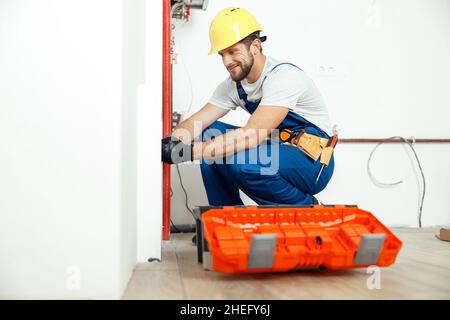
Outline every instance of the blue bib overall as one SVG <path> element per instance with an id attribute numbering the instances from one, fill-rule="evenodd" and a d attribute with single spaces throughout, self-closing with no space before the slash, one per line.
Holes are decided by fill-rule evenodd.
<path id="1" fill-rule="evenodd" d="M 259 205 L 276 205 L 280 204 L 297 205 L 309 205 L 313 203 L 312 196 L 323 190 L 330 180 L 334 170 L 334 156 L 330 161 L 328 167 L 324 168 L 317 184 L 315 183 L 321 164 L 319 160 L 314 161 L 296 147 L 273 140 L 260 144 L 255 150 L 245 150 L 225 159 L 215 162 L 208 160 L 201 161 L 201 172 L 210 206 L 244 205 L 239 195 L 239 189 L 241 190 Z M 330 138 L 328 134 L 318 127 L 290 110 L 277 129 L 288 128 L 297 132 L 303 129 L 309 133 L 326 138 Z M 225 134 L 227 130 L 233 130 L 239 128 L 219 121 L 217 121 L 204 130 L 201 136 L 202 141 L 208 141 L 221 134 Z M 257 108 L 262 100 L 252 101 L 247 100 L 247 94 L 239 81 L 236 85 L 239 97 L 245 104 L 246 109 L 251 115 Z M 280 63 L 272 68 L 269 73 L 282 64 L 288 64 L 301 70 L 300 68 L 290 63 Z M 268 155 L 262 159 L 258 156 L 256 160 L 254 154 Z M 245 162 L 237 161 L 245 158 Z M 277 144 L 275 150 L 272 144 Z M 266 160 L 272 158 L 272 163 Z"/>

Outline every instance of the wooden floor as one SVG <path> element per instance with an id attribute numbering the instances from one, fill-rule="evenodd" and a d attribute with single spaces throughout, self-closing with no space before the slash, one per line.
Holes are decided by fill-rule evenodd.
<path id="1" fill-rule="evenodd" d="M 123 299 L 276 299 L 450 299 L 450 242 L 439 241 L 435 236 L 437 229 L 403 229 L 391 229 L 403 242 L 403 247 L 394 265 L 388 268 L 381 268 L 381 288 L 369 290 L 367 286 L 367 281 L 371 275 L 364 269 L 357 269 L 336 271 L 326 270 L 307 270 L 275 274 L 227 275 L 203 270 L 202 265 L 197 263 L 196 247 L 191 242 L 192 234 L 173 234 L 171 240 L 163 243 L 162 262 L 157 262 L 138 264 L 124 294 Z"/>

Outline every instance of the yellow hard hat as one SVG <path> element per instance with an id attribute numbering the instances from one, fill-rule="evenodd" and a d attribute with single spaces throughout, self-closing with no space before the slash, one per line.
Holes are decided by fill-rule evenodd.
<path id="1" fill-rule="evenodd" d="M 237 7 L 228 7 L 219 12 L 213 20 L 211 24 L 209 33 L 211 46 L 209 54 L 212 54 L 229 47 L 237 43 L 254 32 L 263 30 L 261 26 L 250 12 L 243 8 Z"/>

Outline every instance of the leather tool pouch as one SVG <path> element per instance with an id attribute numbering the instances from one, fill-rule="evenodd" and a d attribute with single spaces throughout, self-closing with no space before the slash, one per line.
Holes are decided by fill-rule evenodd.
<path id="1" fill-rule="evenodd" d="M 296 139 L 295 144 L 296 146 L 312 159 L 315 161 L 318 160 L 322 153 L 328 142 L 328 139 L 324 138 L 304 132 Z M 327 158 L 325 156 L 324 160 Z"/>

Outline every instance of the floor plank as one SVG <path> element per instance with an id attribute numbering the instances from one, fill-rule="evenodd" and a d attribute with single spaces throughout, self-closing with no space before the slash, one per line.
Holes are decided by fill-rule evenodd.
<path id="1" fill-rule="evenodd" d="M 437 229 L 417 229 L 397 228 L 392 230 L 403 242 L 403 247 L 398 256 L 397 261 L 392 267 L 380 269 L 381 289 L 368 289 L 367 282 L 371 276 L 366 269 L 355 269 L 335 271 L 318 269 L 272 274 L 229 275 L 203 270 L 202 265 L 197 263 L 196 248 L 191 242 L 192 234 L 174 234 L 171 241 L 164 242 L 162 261 L 137 265 L 132 278 L 124 295 L 124 299 L 219 299 L 223 300 L 236 299 L 450 299 L 450 242 L 439 241 L 435 236 Z"/>

